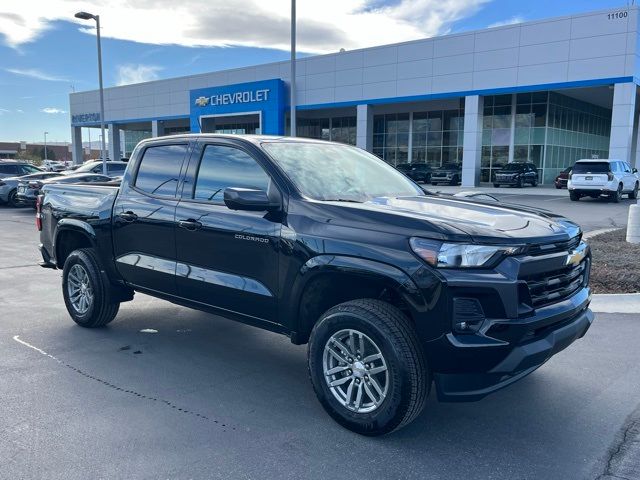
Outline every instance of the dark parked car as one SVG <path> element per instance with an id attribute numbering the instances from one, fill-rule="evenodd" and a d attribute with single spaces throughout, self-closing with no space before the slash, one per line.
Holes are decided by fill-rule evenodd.
<path id="1" fill-rule="evenodd" d="M 431 180 L 431 168 L 428 164 L 422 163 L 406 163 L 402 164 L 398 164 L 395 168 L 416 182 L 429 183 Z"/>
<path id="2" fill-rule="evenodd" d="M 40 193 L 41 188 L 46 185 L 55 184 L 75 184 L 94 183 L 98 182 L 103 183 L 114 180 L 110 177 L 99 174 L 87 173 L 75 173 L 71 175 L 63 175 L 59 173 L 55 177 L 44 180 L 21 180 L 18 184 L 16 198 L 16 202 L 21 205 L 32 206 L 36 206 L 37 197 Z"/>
<path id="3" fill-rule="evenodd" d="M 445 183 L 451 185 L 458 185 L 461 183 L 462 173 L 462 168 L 461 164 L 450 163 L 448 164 L 444 164 L 440 167 L 432 171 L 431 177 L 431 181 L 432 185 L 436 185 L 440 183 Z"/>
<path id="4" fill-rule="evenodd" d="M 538 174 L 536 166 L 532 163 L 525 163 L 515 162 L 507 164 L 495 173 L 494 181 L 493 184 L 496 188 L 503 185 L 522 187 L 526 184 L 530 184 L 534 187 L 538 185 Z"/>
<path id="5" fill-rule="evenodd" d="M 102 174 L 103 170 L 102 161 L 89 161 L 76 168 L 63 171 L 62 174 L 68 175 L 82 173 L 91 173 Z M 127 166 L 127 163 L 122 161 L 107 161 L 107 175 L 111 177 L 122 176 Z"/>
<path id="6" fill-rule="evenodd" d="M 593 320 L 588 282 L 591 257 L 579 227 L 566 218 L 536 209 L 465 198 L 427 194 L 408 178 L 372 154 L 351 146 L 299 138 L 201 134 L 147 139 L 138 145 L 120 187 L 51 184 L 44 187 L 36 215 L 44 267 L 62 269 L 62 293 L 70 317 L 81 327 L 101 327 L 115 319 L 121 302 L 133 300 L 135 290 L 189 307 L 211 312 L 289 336 L 294 344 L 308 343 L 308 367 L 312 385 L 322 406 L 340 424 L 363 435 L 380 435 L 408 425 L 423 409 L 432 383 L 441 401 L 475 401 L 528 375 L 587 332 Z M 259 381 L 253 393 L 259 396 L 262 385 Z"/>
<path id="7" fill-rule="evenodd" d="M 42 172 L 43 170 L 27 162 L 18 160 L 0 160 L 0 178 L 13 177 L 26 175 L 28 174 Z"/>
<path id="8" fill-rule="evenodd" d="M 50 172 L 39 172 L 37 173 L 33 173 L 16 177 L 7 177 L 0 179 L 0 203 L 5 203 L 12 207 L 15 207 L 19 205 L 16 198 L 18 186 L 21 181 L 25 182 L 48 179 L 54 177 L 59 176 L 62 174 Z"/>
<path id="9" fill-rule="evenodd" d="M 573 166 L 569 167 L 568 167 L 561 172 L 555 179 L 554 183 L 556 188 L 558 189 L 567 188 L 567 186 L 568 180 L 572 170 Z"/>

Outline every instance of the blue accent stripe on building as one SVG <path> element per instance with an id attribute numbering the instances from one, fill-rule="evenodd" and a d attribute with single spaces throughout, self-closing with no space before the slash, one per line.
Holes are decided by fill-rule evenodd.
<path id="1" fill-rule="evenodd" d="M 339 102 L 334 102 L 297 106 L 297 110 L 310 110 L 346 107 L 365 104 L 372 105 L 380 104 L 401 103 L 456 98 L 474 95 L 480 95 L 484 96 L 517 93 L 522 93 L 534 91 L 573 88 L 608 85 L 618 83 L 627 83 L 632 82 L 638 83 L 633 76 L 619 77 L 588 80 L 521 86 L 497 88 L 493 89 L 460 91 L 410 96 L 378 98 Z"/>

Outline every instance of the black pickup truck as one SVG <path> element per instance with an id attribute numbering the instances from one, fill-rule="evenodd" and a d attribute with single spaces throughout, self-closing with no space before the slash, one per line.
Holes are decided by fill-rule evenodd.
<path id="1" fill-rule="evenodd" d="M 47 185 L 38 201 L 36 222 L 41 232 L 42 266 L 63 269 L 62 292 L 70 316 L 82 327 L 100 327 L 114 320 L 121 302 L 133 300 L 134 290 L 287 335 L 295 345 L 308 343 L 308 368 L 314 390 L 327 412 L 344 427 L 365 435 L 382 435 L 410 423 L 422 410 L 432 383 L 442 401 L 467 401 L 479 399 L 526 376 L 587 332 L 593 320 L 588 283 L 591 257 L 577 224 L 547 212 L 479 200 L 429 194 L 383 161 L 355 147 L 307 139 L 222 135 L 182 135 L 145 140 L 135 148 L 120 187 Z"/>

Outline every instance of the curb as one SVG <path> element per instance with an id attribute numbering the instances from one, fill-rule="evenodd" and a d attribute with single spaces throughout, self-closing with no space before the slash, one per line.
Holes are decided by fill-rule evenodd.
<path id="1" fill-rule="evenodd" d="M 640 315 L 640 293 L 634 293 L 630 294 L 593 294 L 590 306 L 591 310 L 596 313 L 609 313 L 632 314 L 636 314 Z"/>
<path id="2" fill-rule="evenodd" d="M 622 229 L 624 227 L 614 227 L 610 228 L 605 228 L 591 231 L 583 233 L 583 239 L 588 239 L 596 236 L 602 234 Z"/>

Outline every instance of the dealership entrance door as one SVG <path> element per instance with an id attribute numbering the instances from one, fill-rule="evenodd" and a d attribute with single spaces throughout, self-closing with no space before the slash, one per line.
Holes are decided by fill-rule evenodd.
<path id="1" fill-rule="evenodd" d="M 201 132 L 206 133 L 242 134 L 260 134 L 262 130 L 261 127 L 261 117 L 260 113 L 251 113 L 247 114 L 226 115 L 214 116 L 201 116 Z"/>

